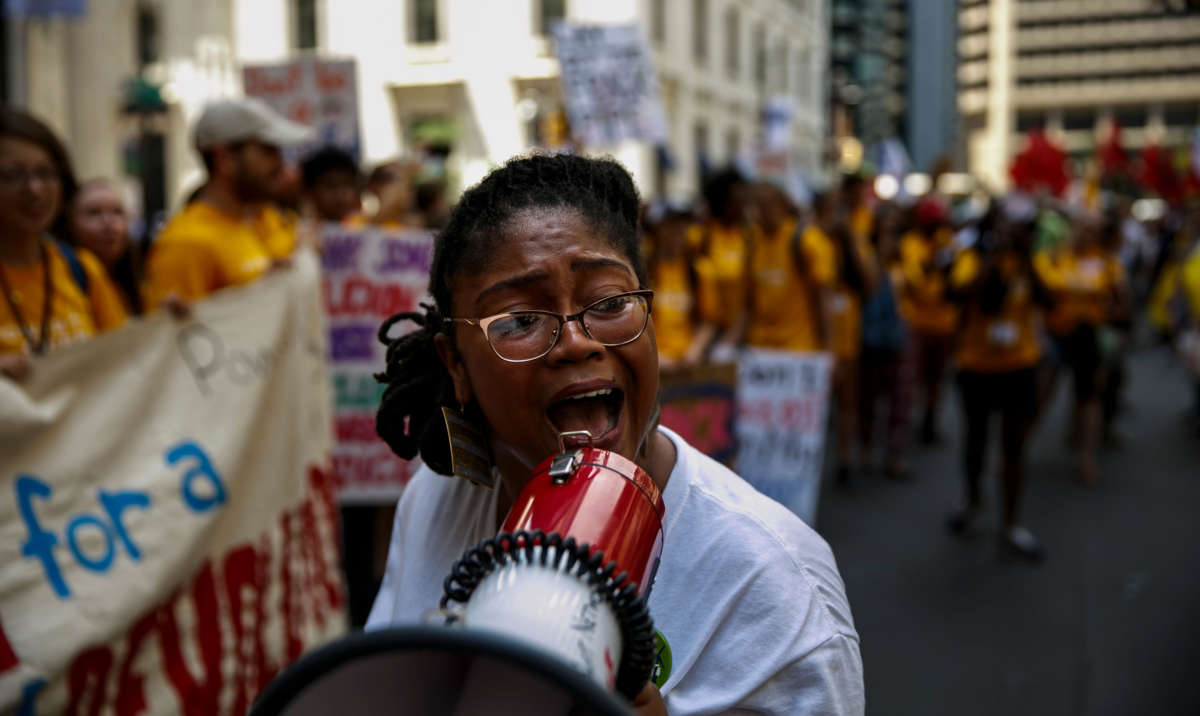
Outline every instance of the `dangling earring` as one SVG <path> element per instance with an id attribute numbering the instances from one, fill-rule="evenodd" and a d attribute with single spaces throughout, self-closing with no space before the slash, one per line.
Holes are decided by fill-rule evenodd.
<path id="1" fill-rule="evenodd" d="M 457 409 L 450 406 L 442 406 L 442 412 L 449 442 L 452 471 L 454 475 L 484 487 L 495 488 L 495 480 L 492 473 L 488 449 L 483 431 L 466 418 L 465 409 L 461 407 Z"/>

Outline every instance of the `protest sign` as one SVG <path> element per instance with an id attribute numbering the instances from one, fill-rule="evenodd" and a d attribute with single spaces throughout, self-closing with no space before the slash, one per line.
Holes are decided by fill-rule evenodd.
<path id="1" fill-rule="evenodd" d="M 359 129 L 355 60 L 324 60 L 311 57 L 303 57 L 280 64 L 247 65 L 242 69 L 245 95 L 261 99 L 281 114 L 316 131 L 317 137 L 311 144 L 297 149 L 299 157 L 313 148 L 333 144 L 345 150 L 355 157 L 359 157 L 361 143 Z"/>
<path id="2" fill-rule="evenodd" d="M 660 423 L 678 433 L 690 444 L 711 457 L 728 465 L 732 464 L 735 453 L 734 429 L 736 406 L 737 366 L 731 363 L 703 364 L 684 371 L 664 372 L 660 378 Z"/>
<path id="3" fill-rule="evenodd" d="M 827 353 L 798 353 L 749 348 L 741 354 L 738 365 L 738 402 L 736 434 L 738 444 L 737 472 L 758 490 L 785 505 L 810 525 L 814 525 L 823 463 L 823 454 L 829 405 L 832 359 Z"/>
<path id="4" fill-rule="evenodd" d="M 428 277 L 432 260 L 433 236 L 425 230 L 390 230 L 368 227 L 350 229 L 330 224 L 323 231 L 322 281 L 329 326 L 331 367 L 334 390 L 336 441 L 333 456 L 339 499 L 345 503 L 394 503 L 411 475 L 409 463 L 396 457 L 375 432 L 375 416 L 384 387 L 375 380 L 373 374 L 384 371 L 386 347 L 376 338 L 381 324 L 394 313 L 419 310 L 419 303 L 427 298 Z M 417 327 L 413 323 L 402 323 L 391 329 L 394 337 Z"/>
<path id="5" fill-rule="evenodd" d="M 19 385 L 0 379 L 0 473 L 5 481 L 0 511 L 0 709 L 4 713 L 244 714 L 257 693 L 300 653 L 345 631 L 344 594 L 340 576 L 337 517 L 328 462 L 332 441 L 329 385 L 316 256 L 300 251 L 292 268 L 194 304 L 192 319 L 178 322 L 163 312 L 36 360 L 30 380 Z"/>
<path id="6" fill-rule="evenodd" d="M 604 26 L 576 25 L 564 22 L 557 25 L 554 31 L 556 53 L 561 65 L 561 83 L 572 135 L 591 146 L 610 146 L 626 139 L 640 140 L 658 145 L 666 142 L 666 120 L 654 67 L 639 26 L 635 24 Z"/>

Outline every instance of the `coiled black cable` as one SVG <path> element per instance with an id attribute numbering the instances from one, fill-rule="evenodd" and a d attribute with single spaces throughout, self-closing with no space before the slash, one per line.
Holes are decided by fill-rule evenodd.
<path id="1" fill-rule="evenodd" d="M 501 533 L 467 550 L 453 566 L 443 584 L 444 594 L 439 605 L 444 609 L 452 601 L 465 604 L 481 581 L 494 571 L 514 560 L 514 555 L 524 551 L 525 562 L 535 562 L 535 547 L 542 546 L 542 551 L 536 559 L 543 566 L 548 566 L 550 550 L 555 549 L 554 560 L 565 560 L 562 571 L 584 580 L 611 607 L 620 627 L 622 636 L 622 658 L 617 670 L 616 689 L 631 701 L 649 680 L 655 657 L 653 621 L 645 601 L 638 593 L 638 587 L 624 571 L 613 576 L 618 566 L 614 561 L 605 562 L 602 550 L 593 550 L 588 543 L 578 544 L 573 537 L 564 538 L 557 532 L 547 534 L 541 530 L 531 532 Z"/>

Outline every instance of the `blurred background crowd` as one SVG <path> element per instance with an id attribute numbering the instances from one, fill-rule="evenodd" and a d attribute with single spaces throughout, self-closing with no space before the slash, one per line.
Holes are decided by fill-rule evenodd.
<path id="1" fill-rule="evenodd" d="M 18 381 L 32 369 L 29 356 L 120 326 L 128 317 L 163 308 L 186 317 L 190 301 L 283 267 L 298 243 L 317 242 L 322 224 L 436 231 L 459 192 L 507 157 L 529 151 L 610 152 L 629 167 L 644 194 L 644 243 L 662 371 L 680 375 L 701 364 L 733 360 L 741 346 L 830 352 L 835 356 L 828 485 L 854 495 L 878 475 L 917 488 L 931 453 L 954 454 L 953 471 L 933 494 L 949 534 L 970 539 L 984 520 L 989 438 L 999 454 L 996 511 L 1001 553 L 1035 563 L 1048 555 L 1037 522 L 1023 516 L 1032 436 L 1049 431 L 1079 485 L 1104 491 L 1114 450 L 1137 452 L 1141 436 L 1124 423 L 1151 410 L 1182 414 L 1193 443 L 1200 431 L 1200 11 L 1190 2 L 783 0 L 517 0 L 501 3 L 406 0 L 91 0 L 6 2 L 3 12 L 0 137 L 0 371 Z M 594 147 L 571 126 L 549 28 L 561 22 L 635 24 L 641 29 L 661 95 L 664 126 L 652 142 L 631 137 Z M 353 585 L 380 573 L 382 555 L 370 551 L 391 525 L 385 515 L 352 540 L 370 559 L 347 555 L 359 616 L 371 597 Z M 1167 402 L 1138 394 L 1139 354 L 1169 363 Z M 316 69 L 317 104 L 287 84 Z M 841 551 L 831 535 L 858 615 L 853 558 Z M 863 628 L 869 685 L 871 639 L 887 639 Z M 318 115 L 335 119 L 314 133 L 308 120 Z M 1062 392 L 1068 408 L 1051 409 Z"/>

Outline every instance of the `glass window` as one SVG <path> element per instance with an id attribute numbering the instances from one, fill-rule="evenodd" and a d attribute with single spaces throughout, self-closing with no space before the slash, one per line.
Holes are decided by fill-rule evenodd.
<path id="1" fill-rule="evenodd" d="M 651 33 L 652 38 L 655 43 L 660 46 L 665 42 L 665 0 L 652 0 L 650 9 Z"/>
<path id="2" fill-rule="evenodd" d="M 411 41 L 415 43 L 433 43 L 439 41 L 438 26 L 437 0 L 412 0 L 412 28 L 410 36 Z"/>
<path id="3" fill-rule="evenodd" d="M 295 49 L 316 49 L 317 43 L 316 0 L 293 0 L 294 45 Z"/>
<path id="4" fill-rule="evenodd" d="M 727 72 L 730 78 L 736 78 L 740 72 L 740 56 L 741 52 L 740 41 L 740 14 L 736 6 L 731 6 L 726 9 L 725 26 L 725 51 Z"/>
<path id="5" fill-rule="evenodd" d="M 729 128 L 726 138 L 726 155 L 727 161 L 732 162 L 737 159 L 740 149 L 741 140 L 740 139 L 740 134 L 737 127 Z"/>
<path id="6" fill-rule="evenodd" d="M 706 61 L 708 57 L 708 34 L 709 30 L 708 21 L 708 0 L 693 0 L 693 55 L 695 60 L 702 62 Z"/>
<path id="7" fill-rule="evenodd" d="M 538 23 L 537 28 L 538 33 L 544 35 L 549 35 L 556 23 L 565 19 L 566 15 L 566 0 L 537 0 L 539 7 L 539 13 L 537 18 Z"/>
<path id="8" fill-rule="evenodd" d="M 765 31 L 764 26 L 760 25 L 755 28 L 753 38 L 754 68 L 754 76 L 755 82 L 760 91 L 765 91 L 766 87 L 767 72 Z"/>

